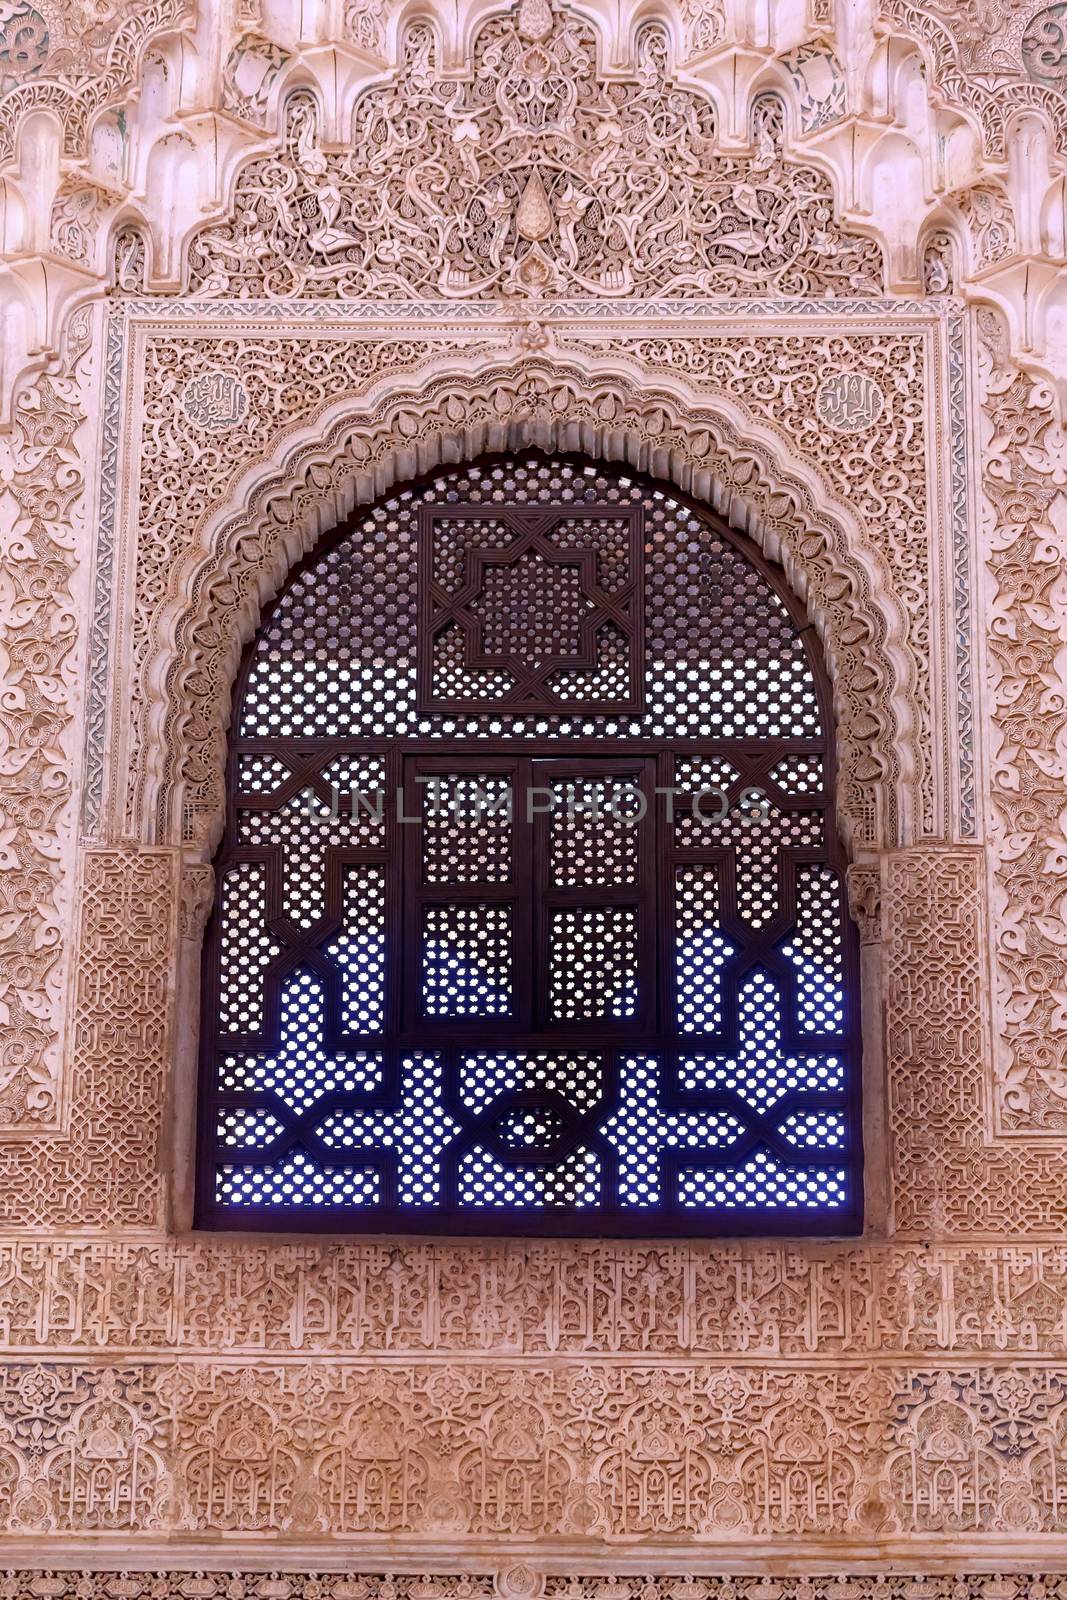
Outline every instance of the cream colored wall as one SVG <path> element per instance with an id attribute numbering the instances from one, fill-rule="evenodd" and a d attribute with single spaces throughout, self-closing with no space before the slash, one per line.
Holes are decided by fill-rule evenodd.
<path id="1" fill-rule="evenodd" d="M 51 54 L 18 81 L 0 53 L 9 426 L 0 439 L 0 1345 L 0 1566 L 347 1570 L 361 1596 L 391 1570 L 441 1575 L 402 1596 L 554 1593 L 575 1573 L 633 1574 L 680 1595 L 669 1575 L 841 1569 L 874 1592 L 873 1569 L 1047 1572 L 1067 1567 L 1067 966 L 1063 928 L 1067 453 L 1056 404 L 1065 369 L 1060 66 L 1053 48 L 1061 10 L 783 5 L 641 10 L 664 29 L 639 35 L 636 15 L 552 12 L 543 3 L 436 15 L 432 72 L 386 3 L 147 10 L 89 17 L 42 3 Z M 820 630 L 835 680 L 852 907 L 863 937 L 869 1228 L 860 1242 L 733 1244 L 249 1240 L 188 1234 L 199 943 L 210 902 L 230 680 L 260 606 L 322 532 L 395 483 L 442 462 L 530 444 L 626 461 L 705 498 L 781 562 Z M 483 157 L 451 139 L 448 99 L 469 77 L 480 18 L 491 17 L 474 70 L 507 97 L 520 91 L 484 40 L 558 51 L 560 91 L 580 120 L 617 81 L 632 104 L 713 109 L 717 150 L 762 217 L 765 283 L 734 272 L 729 208 L 696 239 L 684 174 L 669 195 L 704 277 L 683 287 L 634 225 L 630 283 L 590 279 L 553 214 L 539 240 L 490 247 L 477 294 L 449 275 L 405 293 L 397 265 L 339 282 L 328 251 L 297 281 L 301 223 L 271 201 L 290 182 L 343 202 L 364 174 L 352 106 L 418 104 L 462 191 Z M 671 154 L 602 143 L 599 175 L 563 128 L 551 153 L 615 204 Z M 748 137 L 751 101 L 772 87 L 787 106 L 784 145 Z M 282 137 L 282 97 L 303 86 L 317 109 Z M 266 244 L 246 219 L 263 198 Z M 549 157 L 523 133 L 529 167 Z M 399 211 L 382 233 L 410 237 Z"/>

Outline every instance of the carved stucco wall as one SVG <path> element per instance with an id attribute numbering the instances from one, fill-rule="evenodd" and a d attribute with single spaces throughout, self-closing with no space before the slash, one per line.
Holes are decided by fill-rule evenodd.
<path id="1" fill-rule="evenodd" d="M 722 7 L 690 0 L 650 31 L 542 6 L 407 26 L 384 2 L 303 8 L 241 0 L 232 10 L 85 13 L 23 4 L 0 52 L 6 282 L 18 289 L 4 378 L 16 395 L 0 464 L 0 1529 L 2 1593 L 429 1600 L 464 1596 L 798 1600 L 1045 1600 L 1067 1563 L 1067 845 L 1065 814 L 1067 453 L 1057 402 L 1057 137 L 1065 121 L 1055 47 L 1064 7 Z M 191 1236 L 187 1216 L 198 949 L 208 908 L 232 670 L 263 602 L 323 531 L 400 479 L 482 451 L 535 445 L 627 461 L 707 499 L 781 562 L 820 630 L 835 679 L 852 906 L 863 937 L 869 1222 L 863 1240 L 809 1244 L 306 1241 Z M 531 127 L 530 83 L 545 87 L 549 133 Z M 48 192 L 49 239 L 25 231 Z"/>

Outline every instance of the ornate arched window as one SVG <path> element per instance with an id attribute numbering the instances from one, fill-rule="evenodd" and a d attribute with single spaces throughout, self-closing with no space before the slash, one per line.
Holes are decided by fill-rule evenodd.
<path id="1" fill-rule="evenodd" d="M 236 691 L 226 832 L 217 864 L 218 897 L 205 948 L 199 1218 L 210 1226 L 474 1232 L 615 1233 L 849 1232 L 859 1226 L 861 1167 L 856 969 L 834 818 L 831 702 L 813 627 L 753 547 L 704 509 L 634 474 L 578 460 L 526 456 L 448 471 L 360 513 L 292 574 L 247 653 Z"/>

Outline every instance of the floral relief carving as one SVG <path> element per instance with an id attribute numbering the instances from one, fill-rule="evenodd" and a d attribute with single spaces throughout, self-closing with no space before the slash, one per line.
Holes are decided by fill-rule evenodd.
<path id="1" fill-rule="evenodd" d="M 50 223 L 50 243 L 53 249 L 78 265 L 90 269 L 95 266 L 98 233 L 117 203 L 117 196 L 111 195 L 97 185 L 75 181 L 62 185 L 53 202 Z"/>
<path id="2" fill-rule="evenodd" d="M 382 374 L 418 367 L 433 354 L 457 351 L 473 354 L 489 345 L 489 338 L 463 335 L 431 339 L 417 335 L 379 339 L 264 337 L 247 340 L 234 331 L 219 339 L 153 338 L 146 342 L 144 362 L 146 397 L 141 431 L 140 506 L 142 526 L 191 534 L 216 507 L 220 496 L 253 457 L 270 460 L 288 431 L 313 420 L 343 393 L 359 394 Z M 147 576 L 153 556 L 150 548 L 143 551 L 139 587 L 142 604 L 150 605 L 156 591 Z M 183 467 L 194 452 L 198 469 L 193 483 Z M 173 547 L 154 556 L 163 567 L 173 557 Z"/>
<path id="3" fill-rule="evenodd" d="M 116 231 L 112 244 L 111 278 L 114 290 L 118 293 L 139 293 L 143 291 L 147 264 L 147 253 L 143 232 L 134 226 L 124 226 Z"/>
<path id="4" fill-rule="evenodd" d="M 834 52 L 821 38 L 799 45 L 781 58 L 796 91 L 800 126 L 805 133 L 814 132 L 839 120 L 846 113 L 846 76 Z"/>
<path id="5" fill-rule="evenodd" d="M 144 552 L 138 585 L 139 669 L 133 703 L 136 751 L 127 827 L 153 826 L 159 838 L 171 837 L 173 796 L 184 795 L 183 837 L 193 842 L 211 837 L 221 815 L 225 717 L 234 655 L 264 593 L 273 590 L 294 555 L 294 532 L 303 549 L 341 505 L 373 496 L 396 477 L 398 461 L 423 472 L 457 449 L 468 454 L 535 443 L 598 453 L 601 439 L 623 440 L 635 466 L 669 463 L 672 476 L 698 493 L 744 497 L 756 535 L 772 538 L 787 564 L 803 559 L 810 603 L 822 615 L 831 655 L 844 648 L 838 678 L 842 735 L 842 812 L 859 839 L 873 840 L 894 826 L 896 764 L 889 728 L 910 713 L 894 696 L 886 621 L 867 609 L 874 585 L 800 483 L 787 484 L 780 468 L 762 463 L 754 445 L 731 439 L 722 418 L 702 407 L 681 416 L 673 398 L 609 380 L 592 381 L 529 362 L 519 367 L 498 366 L 479 378 L 429 378 L 403 398 L 393 397 L 336 429 L 333 443 L 310 454 L 305 479 L 279 499 L 277 484 L 254 514 L 262 520 L 251 538 L 243 516 L 223 531 L 208 562 L 190 541 L 188 581 L 171 542 L 154 540 Z M 158 655 L 181 663 L 167 714 L 174 731 L 156 735 L 139 710 L 156 711 L 141 685 L 167 676 Z M 170 501 L 158 496 L 142 514 L 142 526 L 169 528 L 189 509 L 179 496 L 181 469 L 168 463 Z M 801 556 L 796 541 L 800 523 L 814 517 L 824 527 Z M 143 823 L 148 784 L 158 787 L 155 821 Z M 159 775 L 145 763 L 169 751 Z M 142 505 L 149 491 L 142 478 Z"/>
<path id="6" fill-rule="evenodd" d="M 928 526 L 931 498 L 927 483 L 925 390 L 930 374 L 921 332 L 817 334 L 814 330 L 782 337 L 769 334 L 756 342 L 734 336 L 715 338 L 665 335 L 595 338 L 595 349 L 639 361 L 644 371 L 688 376 L 697 391 L 728 393 L 740 399 L 751 415 L 772 428 L 820 471 L 841 502 L 858 514 L 885 562 L 885 587 L 892 590 L 905 612 L 909 652 L 915 664 L 913 680 L 907 684 L 923 746 L 922 815 L 923 831 L 934 832 L 931 728 L 930 541 Z M 559 348 L 589 349 L 594 340 L 588 336 L 559 338 Z"/>
<path id="7" fill-rule="evenodd" d="M 479 1537 L 504 1554 L 510 1536 L 590 1536 L 635 1544 L 677 1534 L 710 1551 L 745 1539 L 839 1536 L 850 1528 L 882 1535 L 1053 1532 L 1061 1525 L 1067 1420 L 1065 1373 L 1057 1367 L 971 1363 L 926 1367 L 910 1363 L 828 1368 L 739 1361 L 711 1367 L 681 1362 L 632 1361 L 394 1364 L 210 1361 L 82 1367 L 68 1361 L 8 1368 L 0 1377 L 0 1456 L 19 1477 L 4 1517 L 5 1530 L 255 1534 L 269 1540 L 328 1531 L 338 1540 L 406 1535 L 409 1552 L 439 1534 Z M 527 1595 L 540 1587 L 536 1578 L 515 1576 L 511 1588 Z"/>
<path id="8" fill-rule="evenodd" d="M 883 15 L 925 46 L 934 92 L 948 104 L 971 113 L 982 130 L 986 153 L 995 160 L 1004 156 L 1009 125 L 1021 112 L 1041 112 L 1062 143 L 1067 135 L 1067 95 L 1056 75 L 1055 34 L 1057 8 L 1035 6 L 1032 0 L 935 0 L 880 0 Z"/>
<path id="9" fill-rule="evenodd" d="M 952 293 L 958 276 L 958 271 L 955 258 L 955 247 L 951 236 L 942 230 L 931 235 L 924 248 L 923 259 L 923 281 L 926 294 L 932 296 Z"/>
<path id="10" fill-rule="evenodd" d="M 54 1125 L 59 1113 L 59 1035 L 64 1003 L 64 941 L 70 896 L 64 855 L 71 826 L 71 736 L 75 688 L 72 659 L 79 629 L 71 588 L 84 483 L 80 429 L 85 417 L 76 368 L 88 338 L 85 316 L 71 332 L 66 365 L 39 378 L 21 393 L 13 430 L 0 444 L 0 809 L 0 1128 Z"/>
<path id="11" fill-rule="evenodd" d="M 1067 686 L 1062 658 L 1067 638 L 1067 601 L 1062 568 L 1067 551 L 1067 440 L 1052 411 L 1049 393 L 1023 376 L 1005 360 L 1000 325 L 991 314 L 981 319 L 985 400 L 984 475 L 986 561 L 995 586 L 989 618 L 988 656 L 993 678 L 993 757 L 991 777 L 995 863 L 994 885 L 1001 1016 L 996 1082 L 998 1115 L 1006 1131 L 1067 1131 L 1067 957 L 1064 950 L 1063 904 L 1067 889 L 1067 836 L 1064 831 L 1063 783 L 1067 775 Z"/>
<path id="12" fill-rule="evenodd" d="M 342 1574 L 332 1571 L 274 1572 L 265 1577 L 259 1570 L 202 1571 L 192 1575 L 185 1569 L 136 1572 L 109 1570 L 29 1568 L 1 1574 L 9 1600 L 38 1600 L 43 1592 L 54 1600 L 161 1600 L 162 1595 L 196 1596 L 198 1600 L 233 1600 L 269 1595 L 270 1600 L 543 1600 L 675 1600 L 680 1591 L 689 1600 L 912 1600 L 917 1580 L 910 1575 L 845 1571 L 833 1576 L 675 1575 L 655 1577 L 602 1572 L 569 1576 L 548 1575 L 522 1563 L 504 1563 L 493 1573 L 478 1565 L 456 1572 L 410 1574 L 383 1564 L 372 1572 L 358 1565 Z M 920 1581 L 923 1600 L 1062 1600 L 1067 1588 L 1062 1575 L 1028 1572 L 927 1575 Z"/>
<path id="13" fill-rule="evenodd" d="M 469 83 L 447 79 L 435 67 L 433 30 L 423 22 L 409 29 L 394 82 L 367 92 L 357 103 L 351 146 L 338 155 L 320 149 L 314 101 L 306 94 L 290 97 L 284 148 L 247 164 L 238 180 L 231 221 L 207 227 L 189 247 L 190 290 L 202 296 L 442 297 L 449 299 L 572 294 L 656 297 L 775 293 L 818 296 L 881 292 L 881 254 L 874 241 L 846 236 L 835 221 L 832 184 L 814 169 L 788 164 L 781 155 L 784 115 L 779 99 L 763 96 L 753 109 L 754 156 L 745 160 L 720 153 L 711 100 L 672 81 L 663 32 L 647 27 L 639 36 L 635 76 L 629 83 L 600 72 L 594 30 L 569 11 L 546 12 L 546 30 L 535 39 L 524 32 L 521 12 L 486 22 L 477 37 Z"/>
<path id="14" fill-rule="evenodd" d="M 161 608 L 167 598 L 176 562 L 195 544 L 198 529 L 216 508 L 227 489 L 253 460 L 270 460 L 284 449 L 285 434 L 311 422 L 345 393 L 357 395 L 382 373 L 409 370 L 449 350 L 473 355 L 491 343 L 474 335 L 380 339 L 264 337 L 248 340 L 235 333 L 219 339 L 155 338 L 145 341 L 145 402 L 141 422 L 138 484 L 140 535 L 137 556 L 137 600 L 130 657 L 133 690 L 129 713 L 135 725 L 144 708 L 143 670 Z M 190 458 L 197 461 L 193 479 L 187 470 Z"/>
<path id="15" fill-rule="evenodd" d="M 1045 6 L 1035 11 L 1027 23 L 1021 42 L 1021 53 L 1024 66 L 1033 78 L 1062 90 L 1067 84 L 1067 8 L 1062 3 Z"/>
<path id="16" fill-rule="evenodd" d="M 112 220 L 145 230 L 152 291 L 172 296 L 191 286 L 213 296 L 430 298 L 689 295 L 767 292 L 836 297 L 915 283 L 924 237 L 946 206 L 977 248 L 962 252 L 956 290 L 974 303 L 1011 303 L 1020 360 L 1038 370 L 1057 370 L 1056 334 L 1022 305 L 1057 269 L 1063 225 L 1052 189 L 1067 135 L 1060 6 L 888 0 L 868 16 L 818 0 L 760 24 L 726 0 L 672 0 L 655 20 L 633 5 L 596 21 L 547 3 L 535 28 L 518 6 L 460 7 L 434 23 L 401 16 L 383 0 L 332 0 L 311 32 L 286 20 L 289 1 L 234 0 L 231 6 L 167 0 L 131 9 L 112 0 L 13 0 L 0 23 L 0 163 L 5 167 L 5 249 L 17 268 L 5 289 L 14 353 L 0 384 L 0 408 L 7 416 L 18 372 L 32 369 L 39 321 L 56 347 L 70 297 L 104 287 L 110 270 Z M 888 209 L 868 203 L 870 184 L 898 197 Z M 30 220 L 56 206 L 54 238 Z"/>
<path id="17" fill-rule="evenodd" d="M 19 1478 L 8 1512 L 7 1530 L 49 1532 L 73 1528 L 99 1532 L 136 1526 L 159 1528 L 168 1491 L 166 1467 L 159 1446 L 163 1441 L 164 1420 L 146 1400 L 146 1390 L 137 1369 L 106 1369 L 96 1376 L 66 1367 L 13 1368 L 0 1375 L 0 1429 L 7 1423 L 9 1452 L 19 1460 Z"/>
<path id="18" fill-rule="evenodd" d="M 64 154 L 76 158 L 82 155 L 93 112 L 118 100 L 133 88 L 145 45 L 154 34 L 179 24 L 189 16 L 188 0 L 154 0 L 132 8 L 120 0 L 18 0 L 5 8 L 0 46 L 0 87 L 6 91 L 0 100 L 0 160 L 8 160 L 14 154 L 19 123 L 33 111 L 45 109 L 62 123 Z"/>
<path id="19" fill-rule="evenodd" d="M 111 156 L 63 172 L 42 211 L 52 281 L 89 284 L 109 258 L 108 404 L 87 383 L 90 317 L 77 312 L 60 358 L 44 354 L 0 443 L 0 1130 L 0 1381 L 0 1526 L 20 1570 L 0 1577 L 4 1600 L 942 1600 L 1067 1600 L 1060 1559 L 1067 1516 L 1067 982 L 1064 978 L 1067 448 L 1050 389 L 1014 368 L 999 321 L 980 317 L 982 413 L 973 417 L 957 294 L 971 271 L 1006 274 L 1027 236 L 1010 175 L 988 163 L 916 231 L 928 306 L 883 301 L 880 246 L 846 230 L 833 152 L 870 127 L 863 51 L 847 55 L 844 8 L 810 0 L 811 37 L 777 51 L 721 0 L 679 0 L 678 14 L 615 39 L 547 0 L 527 0 L 470 31 L 474 56 L 379 0 L 336 0 L 321 40 L 271 39 L 277 8 L 235 0 L 211 55 L 203 7 L 16 0 L 0 18 L 0 157 L 11 156 L 29 112 L 52 109 L 81 162 L 111 105 Z M 211 905 L 230 683 L 261 604 L 327 528 L 398 483 L 458 458 L 530 447 L 626 461 L 713 504 L 781 561 L 823 635 L 835 677 L 850 910 L 883 993 L 888 1148 L 868 1148 L 892 1193 L 864 1239 L 836 1242 L 258 1239 L 168 1232 L 178 1034 L 196 1024 L 188 984 Z M 886 0 L 881 15 L 924 46 L 939 141 L 957 104 L 1004 154 L 1016 112 L 1037 109 L 1066 132 L 1060 4 Z M 205 185 L 177 247 L 131 203 L 109 248 L 119 172 L 149 171 L 122 121 L 151 100 L 137 63 L 157 31 L 169 76 L 153 114 L 183 161 L 211 122 L 233 201 Z M 81 622 L 91 576 L 109 743 L 97 846 L 75 851 L 71 821 Z M 970 759 L 987 780 L 986 846 L 959 844 L 945 776 L 956 732 L 953 672 L 973 612 L 991 682 Z M 970 421 L 982 476 L 981 583 L 966 568 Z M 756 62 L 727 120 L 726 56 Z M 336 67 L 337 102 L 308 89 L 316 53 Z M 113 476 L 96 484 L 96 405 Z M 951 418 L 938 373 L 960 365 Z M 889 74 L 899 38 L 871 31 Z M 794 158 L 809 133 L 817 169 Z"/>
<path id="20" fill-rule="evenodd" d="M 387 10 L 386 0 L 345 0 L 344 9 L 345 36 L 351 43 L 371 56 L 380 56 L 384 53 Z"/>
<path id="21" fill-rule="evenodd" d="M 230 1240 L 63 1240 L 0 1244 L 0 1342 L 22 1358 L 0 1374 L 0 1469 L 16 1487 L 8 1515 L 12 1531 L 256 1532 L 264 1536 L 573 1537 L 652 1539 L 675 1533 L 703 1543 L 797 1535 L 1054 1531 L 1061 1525 L 1067 1402 L 1060 1365 L 1067 1311 L 1067 1256 L 1060 1245 L 947 1248 L 631 1244 L 318 1242 L 283 1247 Z M 886 889 L 887 960 L 899 977 L 888 1025 L 895 1104 L 909 1091 L 923 1109 L 904 1108 L 898 1204 L 903 1227 L 989 1227 L 1003 1205 L 1027 1225 L 1063 1191 L 1049 1167 L 1036 1187 L 1024 1164 L 980 1151 L 981 1041 L 979 852 L 927 849 L 890 858 Z M 81 1222 L 103 1203 L 132 1218 L 130 1187 L 148 1199 L 166 1050 L 162 1037 L 129 1076 L 130 1038 L 162 1030 L 176 922 L 175 853 L 96 851 L 87 860 L 82 937 L 88 980 L 78 1011 L 79 1061 L 99 1085 L 92 1099 L 75 1083 L 76 1103 L 94 1105 L 96 1146 L 37 1154 L 32 1168 L 47 1216 L 76 1183 L 68 1215 Z M 776 1356 L 864 1355 L 861 1364 L 776 1366 Z M 958 1353 L 951 1369 L 900 1364 L 902 1351 Z M 1053 1365 L 1004 1362 L 1013 1351 L 1048 1352 Z M 43 1345 L 54 1354 L 42 1379 L 24 1361 Z M 34 1421 L 43 1407 L 52 1431 L 41 1454 Z M 56 1357 L 82 1349 L 96 1361 L 85 1369 Z M 988 1162 L 976 1211 L 976 1156 Z M 967 1356 L 984 1350 L 999 1355 L 989 1367 Z M 101 1348 L 115 1350 L 119 1367 L 99 1363 Z M 154 1138 L 131 1143 L 147 1119 Z M 131 1080 L 147 1098 L 131 1104 Z"/>
<path id="22" fill-rule="evenodd" d="M 685 29 L 686 53 L 689 57 L 702 55 L 725 37 L 727 28 L 725 9 L 725 0 L 681 0 L 681 17 Z"/>
<path id="23" fill-rule="evenodd" d="M 265 124 L 271 92 L 283 69 L 292 58 L 290 52 L 276 42 L 254 34 L 241 35 L 233 46 L 224 65 L 222 98 L 225 108 L 259 127 Z"/>
<path id="24" fill-rule="evenodd" d="M 970 268 L 975 273 L 984 271 L 1013 256 L 1016 251 L 1016 232 L 1013 211 L 1009 199 L 1001 186 L 993 181 L 973 185 L 946 198 L 946 203 L 955 207 L 963 220 L 970 247 Z"/>

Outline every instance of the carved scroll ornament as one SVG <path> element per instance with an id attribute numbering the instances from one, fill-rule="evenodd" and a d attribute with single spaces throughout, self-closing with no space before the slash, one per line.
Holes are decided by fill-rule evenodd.
<path id="1" fill-rule="evenodd" d="M 901 798 L 901 727 L 914 737 L 914 714 L 897 685 L 909 681 L 905 656 L 891 636 L 901 625 L 891 606 L 880 616 L 868 598 L 886 587 L 877 569 L 865 570 L 841 528 L 823 511 L 801 479 L 766 457 L 756 443 L 737 439 L 722 415 L 699 403 L 683 411 L 669 394 L 527 361 L 521 366 L 499 366 L 479 377 L 439 376 L 336 422 L 324 443 L 302 447 L 282 472 L 268 476 L 241 513 L 216 526 L 208 549 L 194 546 L 159 569 L 166 586 L 134 626 L 148 629 L 134 700 L 136 750 L 129 825 L 151 828 L 161 840 L 173 836 L 175 798 L 183 796 L 185 839 L 210 841 L 219 828 L 228 688 L 239 644 L 250 634 L 262 600 L 275 590 L 295 556 L 354 503 L 375 497 L 405 473 L 427 471 L 439 460 L 531 445 L 625 458 L 727 507 L 802 580 L 835 666 L 842 751 L 841 810 L 858 840 L 892 837 Z M 146 684 L 169 684 L 165 702 L 146 691 Z"/>
<path id="2" fill-rule="evenodd" d="M 586 295 L 649 298 L 773 293 L 813 297 L 881 292 L 881 253 L 874 241 L 847 235 L 835 220 L 833 189 L 827 176 L 783 159 L 784 110 L 778 98 L 765 96 L 755 103 L 752 158 L 721 154 L 711 99 L 673 79 L 664 32 L 652 26 L 639 34 L 635 76 L 629 81 L 602 72 L 594 30 L 574 13 L 543 6 L 535 22 L 527 5 L 485 24 L 477 35 L 469 81 L 447 77 L 439 70 L 432 27 L 420 22 L 407 31 L 395 79 L 358 99 L 350 147 L 335 155 L 320 148 L 315 102 L 307 93 L 290 99 L 284 146 L 244 167 L 233 198 L 233 220 L 211 225 L 195 238 L 189 251 L 190 291 L 208 297 L 470 298 Z"/>

